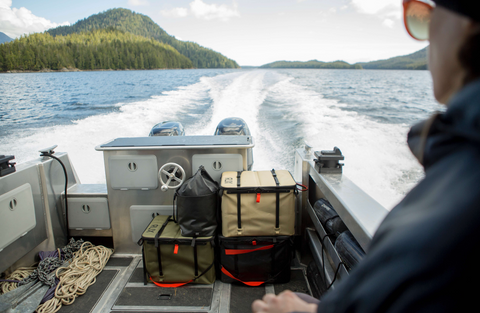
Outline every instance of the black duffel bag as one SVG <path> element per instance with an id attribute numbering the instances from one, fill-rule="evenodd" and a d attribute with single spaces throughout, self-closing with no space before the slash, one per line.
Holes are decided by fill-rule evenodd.
<path id="1" fill-rule="evenodd" d="M 176 192 L 174 198 L 174 214 L 175 220 L 180 226 L 182 236 L 193 237 L 209 237 L 215 235 L 217 224 L 217 205 L 218 197 L 217 193 L 219 188 L 217 182 L 213 180 L 203 166 L 200 166 L 197 172 L 182 185 Z"/>

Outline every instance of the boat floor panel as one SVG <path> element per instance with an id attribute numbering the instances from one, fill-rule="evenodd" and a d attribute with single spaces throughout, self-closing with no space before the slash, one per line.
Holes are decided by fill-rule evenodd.
<path id="1" fill-rule="evenodd" d="M 121 306 L 136 306 L 140 307 L 149 306 L 173 306 L 194 307 L 198 307 L 202 308 L 209 307 L 212 301 L 212 294 L 213 288 L 173 288 L 151 287 L 142 287 L 137 286 L 133 287 L 125 287 L 115 303 L 114 308 L 118 308 Z"/>
<path id="2" fill-rule="evenodd" d="M 226 284 L 218 280 L 212 285 L 189 285 L 176 288 L 165 288 L 156 286 L 150 282 L 145 286 L 143 282 L 143 266 L 140 255 L 130 255 L 126 256 L 114 255 L 107 264 L 104 270 L 97 277 L 96 283 L 89 287 L 86 293 L 76 299 L 73 305 L 61 307 L 60 313 L 88 312 L 92 313 L 153 312 L 175 312 L 238 313 L 251 312 L 251 305 L 254 300 L 260 299 L 267 293 L 273 293 L 278 294 L 287 289 L 296 292 L 311 294 L 305 274 L 305 266 L 292 268 L 290 283 L 250 287 L 240 284 Z"/>
<path id="3" fill-rule="evenodd" d="M 106 267 L 128 267 L 134 259 L 134 257 L 111 257 L 108 262 L 107 261 Z"/>
<path id="4" fill-rule="evenodd" d="M 64 306 L 58 311 L 61 313 L 81 313 L 92 312 L 95 306 L 104 293 L 108 288 L 118 273 L 118 270 L 112 270 L 104 269 L 96 278 L 96 282 L 90 286 L 85 294 L 81 296 L 76 298 L 73 304 L 68 306 Z"/>
<path id="5" fill-rule="evenodd" d="M 231 288 L 230 303 L 230 313 L 236 313 L 251 312 L 251 305 L 254 300 L 258 299 L 262 299 L 265 294 L 266 294 L 266 290 L 265 286 L 254 287 L 250 287 L 242 285 L 232 284 Z"/>

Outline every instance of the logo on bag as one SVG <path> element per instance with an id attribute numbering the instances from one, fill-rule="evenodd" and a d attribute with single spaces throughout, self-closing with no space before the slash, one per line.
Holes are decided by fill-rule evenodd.
<path id="1" fill-rule="evenodd" d="M 225 178 L 225 183 L 228 184 L 232 184 L 233 182 L 233 178 L 232 177 L 229 177 Z"/>
<path id="2" fill-rule="evenodd" d="M 146 232 L 149 233 L 154 233 L 158 225 L 156 224 L 151 225 L 149 228 L 148 228 Z"/>

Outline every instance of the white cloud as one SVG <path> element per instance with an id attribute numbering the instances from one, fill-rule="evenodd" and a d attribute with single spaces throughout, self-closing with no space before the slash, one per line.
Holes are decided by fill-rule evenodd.
<path id="1" fill-rule="evenodd" d="M 128 0 L 128 4 L 132 6 L 147 6 L 149 5 L 149 1 L 145 0 Z"/>
<path id="2" fill-rule="evenodd" d="M 328 10 L 326 11 L 321 11 L 319 12 L 320 16 L 325 17 L 327 17 L 331 15 L 336 13 L 337 11 L 337 9 L 333 7 Z"/>
<path id="3" fill-rule="evenodd" d="M 184 8 L 175 8 L 171 10 L 163 10 L 159 12 L 163 15 L 163 16 L 176 18 L 181 17 L 186 17 L 188 14 L 188 9 Z"/>
<path id="4" fill-rule="evenodd" d="M 377 0 L 352 0 L 350 3 L 362 13 L 370 14 L 374 14 L 398 11 L 401 7 L 401 1 L 397 0 L 383 0 L 381 1 Z"/>
<path id="5" fill-rule="evenodd" d="M 208 20 L 216 20 L 227 21 L 231 18 L 240 16 L 236 2 L 233 2 L 232 6 L 230 7 L 226 5 L 208 4 L 200 0 L 194 0 L 189 4 L 189 8 L 183 8 L 179 7 L 169 10 L 163 10 L 159 12 L 164 16 L 177 18 L 181 17 L 185 17 L 189 15 L 195 16 L 196 18 Z"/>
<path id="6" fill-rule="evenodd" d="M 387 19 L 389 18 L 385 19 L 383 22 L 383 26 L 384 25 L 387 27 L 392 28 L 394 26 L 395 22 L 391 19 Z"/>
<path id="7" fill-rule="evenodd" d="M 22 6 L 20 9 L 12 8 L 12 0 L 0 0 L 0 30 L 9 36 L 13 38 L 26 34 L 38 32 L 42 32 L 48 29 L 63 25 L 70 25 L 70 23 L 66 22 L 59 24 L 50 21 L 42 17 L 37 17 L 29 10 Z"/>
<path id="8" fill-rule="evenodd" d="M 351 0 L 351 4 L 358 12 L 362 13 L 377 16 L 381 20 L 383 25 L 389 28 L 393 28 L 395 24 L 395 20 L 400 20 L 403 16 L 402 12 L 401 3 L 399 0 L 384 0 L 380 1 L 376 0 Z"/>
<path id="9" fill-rule="evenodd" d="M 232 17 L 240 17 L 238 10 L 237 4 L 234 2 L 231 8 L 226 5 L 207 4 L 200 0 L 195 0 L 190 3 L 190 9 L 193 15 L 199 18 L 208 20 L 217 19 L 224 21 L 228 20 Z"/>

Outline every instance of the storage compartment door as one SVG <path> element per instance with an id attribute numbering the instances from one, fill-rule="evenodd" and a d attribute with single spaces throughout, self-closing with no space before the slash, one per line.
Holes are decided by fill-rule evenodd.
<path id="1" fill-rule="evenodd" d="M 89 198 L 83 197 L 85 198 L 68 198 L 68 207 L 69 229 L 83 230 L 84 229 L 94 229 L 99 230 L 106 229 L 110 229 L 110 220 L 108 206 L 108 202 L 106 198 L 96 197 Z"/>
<path id="2" fill-rule="evenodd" d="M 143 190 L 158 189 L 158 177 L 157 179 L 158 172 L 157 159 L 155 155 L 146 155 L 144 156 L 132 155 L 112 156 L 108 158 L 109 166 L 109 180 L 111 188 L 123 190 L 138 189 Z"/>
<path id="3" fill-rule="evenodd" d="M 0 250 L 2 250 L 19 238 L 25 235 L 29 231 L 36 227 L 36 223 L 34 202 L 31 185 L 27 183 L 8 192 L 0 196 L 0 229 L 2 233 L 0 237 Z"/>

